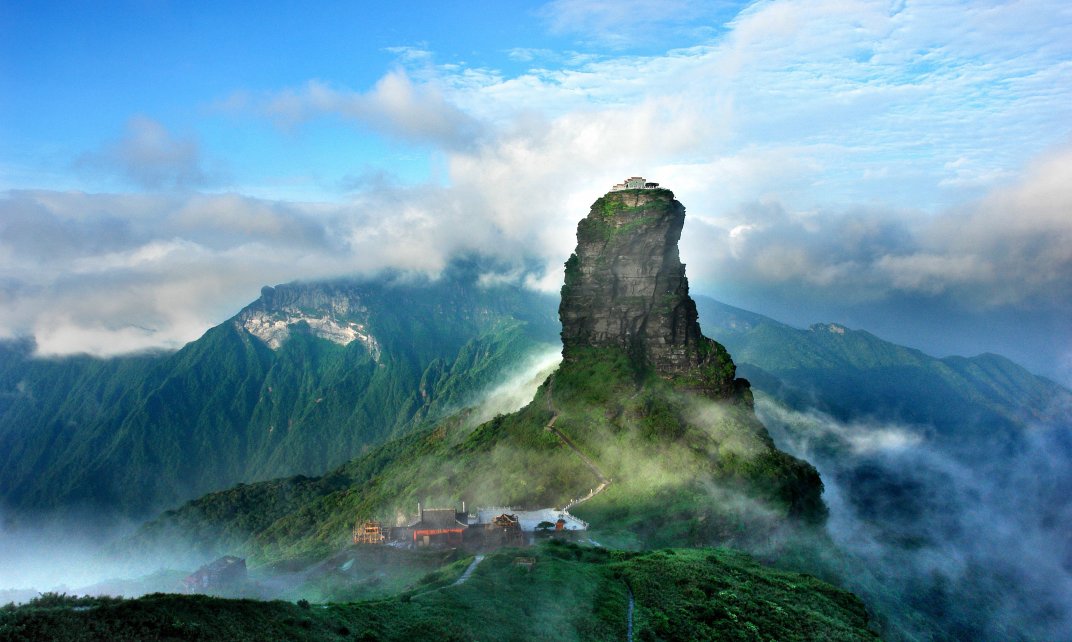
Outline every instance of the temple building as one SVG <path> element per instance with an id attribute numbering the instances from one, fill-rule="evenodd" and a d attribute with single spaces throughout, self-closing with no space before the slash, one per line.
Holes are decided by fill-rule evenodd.
<path id="1" fill-rule="evenodd" d="M 463 508 L 461 513 L 452 508 L 439 508 L 425 509 L 418 506 L 418 520 L 402 529 L 415 546 L 428 546 L 432 545 L 454 547 L 461 545 L 468 525 L 468 517 Z"/>
<path id="2" fill-rule="evenodd" d="M 621 183 L 615 184 L 610 191 L 618 191 L 634 189 L 659 189 L 659 183 L 646 181 L 643 177 L 635 176 L 626 179 Z"/>

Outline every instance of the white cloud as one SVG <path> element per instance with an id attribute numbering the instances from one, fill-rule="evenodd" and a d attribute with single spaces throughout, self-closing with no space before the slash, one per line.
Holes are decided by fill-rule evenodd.
<path id="1" fill-rule="evenodd" d="M 339 115 L 353 120 L 382 133 L 405 140 L 439 145 L 451 149 L 468 147 L 479 135 L 481 127 L 477 121 L 451 104 L 432 83 L 414 84 L 405 71 L 395 70 L 384 75 L 370 91 L 363 93 L 334 87 L 324 82 L 312 80 L 299 89 L 287 90 L 269 98 L 262 108 L 268 114 L 286 124 L 294 124 L 319 115 Z M 413 62 L 414 58 L 411 52 L 405 59 Z"/>
<path id="2" fill-rule="evenodd" d="M 563 63 L 536 52 L 514 52 L 557 67 L 533 69 L 515 76 L 459 63 L 439 64 L 425 46 L 398 50 L 400 65 L 365 92 L 318 80 L 270 95 L 235 94 L 228 108 L 255 111 L 286 123 L 337 117 L 389 137 L 428 146 L 444 171 L 443 183 L 402 187 L 386 178 L 342 204 L 297 204 L 233 195 L 139 196 L 13 193 L 1 202 L 0 283 L 11 307 L 0 333 L 33 328 L 50 303 L 65 303 L 75 288 L 97 287 L 121 301 L 129 283 L 153 290 L 180 283 L 197 311 L 179 325 L 163 303 L 132 313 L 164 343 L 173 344 L 231 313 L 267 283 L 397 266 L 436 272 L 456 253 L 489 252 L 508 262 L 507 271 L 542 263 L 543 274 L 522 271 L 521 281 L 550 291 L 559 288 L 562 263 L 573 247 L 576 222 L 596 197 L 624 176 L 639 172 L 673 189 L 690 210 L 682 246 L 694 284 L 731 278 L 747 287 L 843 301 L 868 301 L 898 294 L 948 297 L 973 305 L 1028 305 L 1046 298 L 1065 309 L 1070 297 L 1068 153 L 1058 151 L 1025 172 L 1025 163 L 1072 134 L 1072 23 L 1065 3 L 886 3 L 821 0 L 814 2 L 756 2 L 722 26 L 699 4 L 665 8 L 656 23 L 680 35 L 672 21 L 687 15 L 725 30 L 683 40 L 686 46 L 657 55 L 578 55 Z M 105 154 L 145 185 L 191 187 L 204 177 L 195 141 L 174 137 L 152 121 L 135 121 L 126 138 Z M 557 2 L 546 8 L 553 19 L 611 34 L 650 9 L 629 3 Z M 121 327 L 128 321 L 99 314 L 86 327 Z"/>
<path id="3" fill-rule="evenodd" d="M 1072 293 L 1072 209 L 1072 148 L 1049 154 L 1031 166 L 1017 182 L 994 190 L 978 200 L 933 215 L 883 208 L 792 212 L 780 203 L 752 204 L 724 216 L 690 223 L 690 235 L 683 239 L 687 254 L 698 257 L 691 264 L 693 276 L 703 280 L 731 273 L 739 283 L 756 288 L 779 289 L 783 294 L 843 301 L 880 299 L 897 295 L 944 296 L 971 307 L 1017 306 L 1038 307 L 1057 306 L 1068 311 Z"/>
<path id="4" fill-rule="evenodd" d="M 203 186 L 215 181 L 213 177 L 203 168 L 199 145 L 193 137 L 176 137 L 159 122 L 143 116 L 137 116 L 129 119 L 123 137 L 96 152 L 85 154 L 76 161 L 76 166 L 81 169 L 116 174 L 138 186 L 150 189 L 185 189 Z"/>
<path id="5" fill-rule="evenodd" d="M 663 0 L 654 3 L 643 0 L 552 0 L 541 9 L 540 14 L 554 33 L 574 35 L 586 39 L 594 39 L 611 48 L 629 48 L 666 38 L 669 32 L 675 35 L 689 34 L 693 36 L 710 33 L 712 27 L 703 28 L 717 12 L 726 6 L 724 2 L 698 2 L 686 0 Z"/>
<path id="6" fill-rule="evenodd" d="M 812 452 L 823 444 L 832 442 L 839 447 L 846 447 L 854 455 L 868 455 L 894 452 L 922 445 L 924 440 L 918 429 L 896 423 L 870 421 L 858 418 L 847 422 L 840 421 L 825 413 L 813 408 L 802 411 L 792 410 L 761 395 L 756 408 L 767 425 L 786 426 L 791 428 L 784 437 L 790 440 L 790 451 L 797 453 Z"/>

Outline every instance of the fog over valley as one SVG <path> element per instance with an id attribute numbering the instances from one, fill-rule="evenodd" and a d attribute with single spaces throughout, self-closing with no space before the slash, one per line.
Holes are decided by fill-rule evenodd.
<path id="1" fill-rule="evenodd" d="M 1072 6 L 1068 2 L 805 0 L 533 0 L 442 5 L 197 7 L 164 1 L 75 7 L 49 1 L 0 7 L 0 633 L 0 639 L 511 639 L 1072 640 L 1072 64 Z"/>

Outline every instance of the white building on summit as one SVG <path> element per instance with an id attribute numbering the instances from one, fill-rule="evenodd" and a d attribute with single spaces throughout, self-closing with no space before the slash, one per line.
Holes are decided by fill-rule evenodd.
<path id="1" fill-rule="evenodd" d="M 615 184 L 611 189 L 611 191 L 618 191 L 632 189 L 659 189 L 659 183 L 653 182 L 646 182 L 643 177 L 634 176 L 627 179 L 621 183 Z"/>

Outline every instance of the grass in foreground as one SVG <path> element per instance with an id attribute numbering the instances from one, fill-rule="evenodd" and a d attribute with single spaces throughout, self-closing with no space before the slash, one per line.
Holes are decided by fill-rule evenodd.
<path id="1" fill-rule="evenodd" d="M 487 557 L 464 585 L 451 584 L 466 559 L 427 575 L 409 589 L 388 599 L 342 604 L 314 604 L 155 594 L 132 600 L 47 595 L 27 605 L 0 608 L 0 640 L 265 640 L 408 640 L 425 638 L 443 640 L 625 640 L 630 591 L 635 597 L 634 640 L 874 640 L 863 604 L 852 595 L 809 576 L 764 568 L 745 555 L 722 549 L 668 549 L 639 553 L 584 547 L 556 541 L 530 549 L 505 549 Z M 516 564 L 520 556 L 536 559 L 531 569 Z"/>

